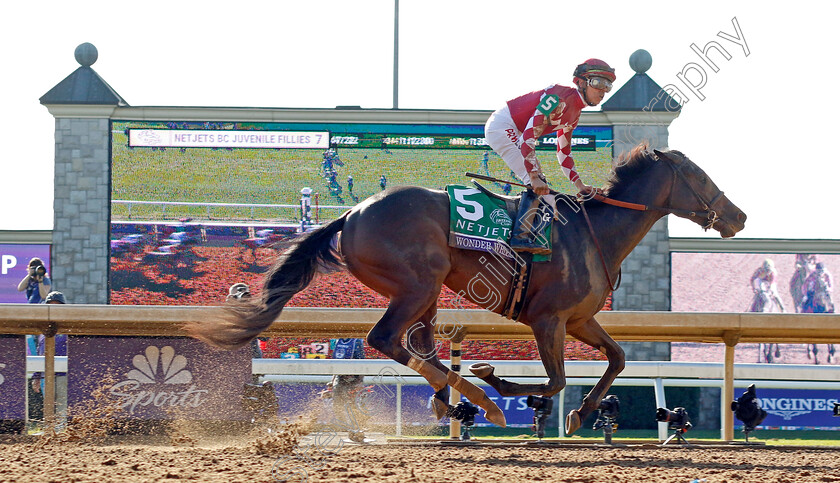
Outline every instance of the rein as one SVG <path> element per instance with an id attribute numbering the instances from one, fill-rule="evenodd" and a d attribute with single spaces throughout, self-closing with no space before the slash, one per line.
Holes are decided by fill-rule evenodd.
<path id="1" fill-rule="evenodd" d="M 694 211 L 665 207 L 651 206 L 621 201 L 606 197 L 602 195 L 594 195 L 591 199 L 614 206 L 639 211 L 659 211 L 677 215 L 683 215 L 688 217 L 705 216 L 707 219 L 707 223 L 703 225 L 704 230 L 708 230 L 719 218 L 717 213 L 708 206 L 718 201 L 724 193 L 721 190 L 709 204 L 703 202 L 704 207 L 704 211 Z"/>

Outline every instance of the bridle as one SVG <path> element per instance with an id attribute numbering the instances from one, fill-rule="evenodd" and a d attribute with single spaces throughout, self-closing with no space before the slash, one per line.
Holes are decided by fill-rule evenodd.
<path id="1" fill-rule="evenodd" d="M 698 192 L 682 171 L 684 165 L 679 165 L 662 154 L 657 159 L 664 159 L 667 166 L 671 168 L 673 172 L 673 177 L 666 206 L 654 206 L 625 202 L 613 199 L 600 195 L 595 195 L 592 199 L 611 205 L 639 211 L 658 211 L 685 217 L 706 217 L 706 223 L 702 225 L 704 230 L 710 229 L 720 218 L 717 212 L 713 208 L 722 198 L 724 194 L 723 190 L 718 190 L 718 193 L 709 201 L 705 196 Z M 693 195 L 700 203 L 702 211 L 678 209 L 670 206 L 671 202 L 678 178 L 687 186 Z"/>
<path id="2" fill-rule="evenodd" d="M 720 219 L 717 213 L 713 208 L 716 203 L 721 200 L 724 194 L 723 190 L 718 190 L 717 194 L 709 201 L 700 193 L 695 188 L 682 171 L 684 164 L 675 162 L 664 155 L 655 155 L 659 159 L 664 159 L 666 163 L 673 171 L 674 175 L 666 207 L 654 207 L 653 209 L 670 213 L 680 216 L 693 217 L 700 216 L 706 218 L 706 222 L 703 226 L 704 231 L 710 229 Z M 670 207 L 674 190 L 678 176 L 689 189 L 694 196 L 700 203 L 703 211 L 696 211 L 676 209 Z"/>
<path id="3" fill-rule="evenodd" d="M 723 198 L 724 192 L 721 190 L 710 200 L 698 192 L 682 171 L 684 164 L 675 162 L 663 154 L 655 152 L 656 159 L 660 160 L 664 159 L 666 164 L 673 170 L 673 176 L 666 206 L 652 206 L 615 200 L 598 194 L 594 195 L 592 199 L 611 205 L 638 211 L 658 211 L 685 217 L 706 217 L 706 223 L 702 225 L 704 230 L 710 229 L 720 218 L 714 208 L 715 204 Z M 697 211 L 678 209 L 670 207 L 674 191 L 677 184 L 678 178 L 685 184 L 700 203 L 703 211 Z M 618 277 L 614 285 L 606 264 L 604 256 L 585 207 L 584 199 L 578 199 L 588 226 L 589 230 L 599 254 L 606 278 L 613 292 L 619 288 L 621 280 L 621 269 L 619 268 Z"/>

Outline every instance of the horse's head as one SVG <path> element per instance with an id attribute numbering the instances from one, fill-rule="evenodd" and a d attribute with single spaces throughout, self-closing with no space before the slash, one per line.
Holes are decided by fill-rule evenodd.
<path id="1" fill-rule="evenodd" d="M 672 184 L 666 205 L 672 213 L 695 222 L 705 229 L 713 228 L 719 232 L 723 238 L 731 237 L 744 228 L 747 216 L 735 205 L 731 202 L 707 175 L 693 162 L 679 151 L 662 151 L 654 150 L 656 156 L 670 167 L 673 173 Z"/>

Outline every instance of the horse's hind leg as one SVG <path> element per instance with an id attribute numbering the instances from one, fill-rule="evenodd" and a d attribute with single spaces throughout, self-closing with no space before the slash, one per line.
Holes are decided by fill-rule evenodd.
<path id="1" fill-rule="evenodd" d="M 406 338 L 407 348 L 413 357 L 427 361 L 444 374 L 448 373 L 449 369 L 440 361 L 437 355 L 437 348 L 434 337 L 434 328 L 437 311 L 436 302 L 421 316 L 419 320 L 408 328 Z M 447 385 L 436 392 L 432 401 L 435 415 L 439 420 L 444 417 L 449 406 L 449 386 Z"/>
<path id="2" fill-rule="evenodd" d="M 413 369 L 422 375 L 437 392 L 447 385 L 446 373 L 425 360 L 417 357 L 403 347 L 401 341 L 410 323 L 417 321 L 423 314 L 427 312 L 428 308 L 436 299 L 437 294 L 432 297 L 420 297 L 416 295 L 396 296 L 392 297 L 388 308 L 383 316 L 368 333 L 367 338 L 368 344 L 397 362 Z"/>
<path id="3" fill-rule="evenodd" d="M 444 417 L 449 405 L 449 391 L 448 386 L 451 386 L 473 403 L 484 409 L 486 418 L 493 423 L 502 427 L 507 426 L 504 414 L 482 389 L 463 378 L 460 374 L 450 370 L 439 360 L 434 338 L 437 312 L 436 301 L 423 315 L 420 319 L 408 329 L 407 338 L 408 350 L 414 358 L 426 361 L 447 376 L 447 386 L 436 391 L 433 401 L 433 408 L 438 419 Z"/>
<path id="4" fill-rule="evenodd" d="M 608 368 L 598 382 L 584 398 L 582 405 L 578 410 L 571 410 L 566 419 L 566 434 L 572 434 L 579 428 L 583 420 L 596 410 L 607 391 L 619 373 L 625 368 L 625 357 L 623 349 L 608 335 L 595 319 L 592 318 L 582 324 L 568 328 L 569 334 L 581 341 L 597 349 L 606 355 L 608 359 Z"/>

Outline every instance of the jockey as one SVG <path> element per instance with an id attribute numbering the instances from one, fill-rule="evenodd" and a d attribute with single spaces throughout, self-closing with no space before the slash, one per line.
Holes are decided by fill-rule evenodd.
<path id="1" fill-rule="evenodd" d="M 816 271 L 817 277 L 825 283 L 826 289 L 829 292 L 831 292 L 833 288 L 833 283 L 831 274 L 826 270 L 823 263 L 819 262 L 816 265 Z"/>
<path id="2" fill-rule="evenodd" d="M 803 285 L 803 306 L 809 303 L 813 305 L 813 312 L 820 313 L 833 312 L 833 304 L 831 301 L 830 295 L 833 289 L 833 281 L 831 275 L 825 268 L 823 263 L 817 262 L 815 271 L 810 274 Z M 817 292 L 823 290 L 827 300 L 824 306 L 815 300 Z"/>
<path id="3" fill-rule="evenodd" d="M 795 269 L 805 268 L 809 273 L 815 269 L 816 259 L 816 255 L 802 254 L 796 254 L 795 265 Z"/>
<path id="4" fill-rule="evenodd" d="M 780 296 L 778 295 L 776 282 L 777 274 L 774 263 L 771 259 L 765 259 L 762 265 L 753 274 L 750 282 L 753 289 L 754 293 L 767 292 L 769 298 L 776 301 L 781 311 L 785 311 Z"/>
<path id="5" fill-rule="evenodd" d="M 595 194 L 600 194 L 600 190 L 584 183 L 574 168 L 574 161 L 571 155 L 571 138 L 573 129 L 577 126 L 582 108 L 597 106 L 611 89 L 616 77 L 613 69 L 604 61 L 597 59 L 589 59 L 575 68 L 573 75 L 576 89 L 555 84 L 542 90 L 529 93 L 508 101 L 505 106 L 493 113 L 485 125 L 485 139 L 529 189 L 523 192 L 519 212 L 514 223 L 511 246 L 514 250 L 545 254 L 544 250 L 533 242 L 539 230 L 532 230 L 540 196 L 549 194 L 549 187 L 535 154 L 536 140 L 543 136 L 557 131 L 557 158 L 563 172 L 575 186 L 582 196 L 590 197 Z"/>
<path id="6" fill-rule="evenodd" d="M 751 278 L 751 285 L 755 293 L 763 291 L 776 291 L 776 280 L 777 272 L 775 268 L 774 263 L 771 259 L 765 259 L 761 267 L 758 268 L 753 274 Z"/>

